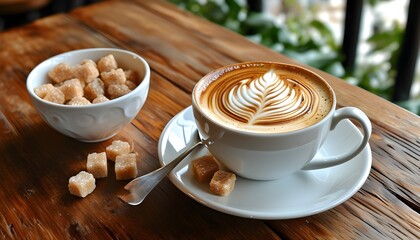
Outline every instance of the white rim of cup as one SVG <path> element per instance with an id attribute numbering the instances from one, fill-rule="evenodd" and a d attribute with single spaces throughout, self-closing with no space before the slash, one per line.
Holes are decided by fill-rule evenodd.
<path id="1" fill-rule="evenodd" d="M 242 62 L 223 66 L 212 71 L 208 73 L 199 80 L 194 87 L 192 93 L 192 103 L 201 115 L 205 116 L 207 120 L 218 126 L 222 128 L 226 128 L 233 132 L 251 136 L 274 136 L 283 135 L 285 136 L 309 130 L 316 127 L 326 121 L 330 116 L 334 114 L 336 107 L 336 96 L 334 91 L 330 84 L 322 77 L 318 74 L 313 71 L 298 65 L 279 62 L 267 61 L 249 61 L 247 62 Z M 256 132 L 238 129 L 232 127 L 228 125 L 224 125 L 212 119 L 204 112 L 202 110 L 196 100 L 196 90 L 201 83 L 202 79 L 208 76 L 227 68 L 243 64 L 262 64 L 260 63 L 277 64 L 284 65 L 292 67 L 298 68 L 315 76 L 321 80 L 330 90 L 332 94 L 333 100 L 332 106 L 327 115 L 326 115 L 319 121 L 307 127 L 301 129 L 284 132 L 271 133 L 263 132 Z"/>
<path id="2" fill-rule="evenodd" d="M 27 78 L 26 84 L 27 90 L 32 97 L 47 105 L 55 107 L 60 107 L 70 109 L 81 108 L 85 109 L 92 108 L 100 106 L 104 106 L 122 101 L 123 101 L 131 95 L 136 94 L 137 90 L 142 86 L 150 83 L 150 66 L 144 58 L 137 54 L 133 52 L 127 50 L 115 48 L 87 48 L 85 49 L 73 50 L 56 55 L 48 58 L 38 64 L 32 69 Z M 47 101 L 41 98 L 35 94 L 34 90 L 35 86 L 30 82 L 37 69 L 48 63 L 50 61 L 56 58 L 70 54 L 88 52 L 92 51 L 101 51 L 105 52 L 109 54 L 113 52 L 118 52 L 127 54 L 132 56 L 141 61 L 145 67 L 145 71 L 141 81 L 133 90 L 128 93 L 124 95 L 114 99 L 110 99 L 110 101 L 103 102 L 87 105 L 68 105 L 55 103 Z"/>

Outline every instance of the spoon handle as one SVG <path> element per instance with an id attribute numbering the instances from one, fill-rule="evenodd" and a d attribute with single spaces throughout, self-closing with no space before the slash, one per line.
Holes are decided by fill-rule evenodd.
<path id="1" fill-rule="evenodd" d="M 194 150 L 197 146 L 202 145 L 202 142 L 200 141 L 191 146 L 190 148 L 183 152 L 177 157 L 169 163 L 159 168 L 148 174 L 144 175 L 144 177 L 153 175 L 154 179 L 155 177 L 156 182 L 158 182 L 162 179 L 171 171 L 190 153 Z"/>
<path id="2" fill-rule="evenodd" d="M 136 178 L 129 182 L 124 188 L 130 192 L 128 195 L 120 196 L 122 200 L 132 205 L 136 205 L 141 203 L 146 197 L 154 188 L 169 172 L 175 168 L 181 160 L 182 160 L 198 146 L 202 145 L 202 141 L 199 141 L 182 153 L 172 161 L 166 165 L 151 172 L 145 175 Z"/>

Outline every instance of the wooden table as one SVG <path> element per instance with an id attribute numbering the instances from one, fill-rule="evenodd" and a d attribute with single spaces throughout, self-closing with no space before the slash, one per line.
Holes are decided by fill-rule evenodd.
<path id="1" fill-rule="evenodd" d="M 61 14 L 45 18 L 23 27 L 0 33 L 0 239 L 235 239 L 313 239 L 420 239 L 420 179 L 419 174 L 420 160 L 420 121 L 418 117 L 385 100 L 341 80 L 319 71 L 335 89 L 339 106 L 355 106 L 367 113 L 373 124 L 373 132 L 370 142 L 373 164 L 369 177 L 361 189 L 351 198 L 335 208 L 312 216 L 286 220 L 260 220 L 238 217 L 213 210 L 195 201 L 180 191 L 166 177 L 141 205 L 131 206 L 121 201 L 115 196 L 127 182 L 116 181 L 112 172 L 108 178 L 99 180 L 95 192 L 83 199 L 70 195 L 67 188 L 69 177 L 84 169 L 87 154 L 104 148 L 117 138 L 132 138 L 141 160 L 139 174 L 144 174 L 159 167 L 157 148 L 159 137 L 164 127 L 173 116 L 191 104 L 191 92 L 195 82 L 208 72 L 223 65 L 250 60 L 268 60 L 294 63 L 291 59 L 249 41 L 245 38 L 181 10 L 165 1 L 108 1 L 78 9 L 68 14 Z M 114 138 L 100 143 L 83 143 L 59 134 L 44 122 L 33 106 L 26 91 L 25 80 L 32 68 L 45 59 L 66 51 L 92 47 L 113 47 L 126 49 L 138 53 L 148 61 L 152 71 L 149 97 L 136 119 Z"/>

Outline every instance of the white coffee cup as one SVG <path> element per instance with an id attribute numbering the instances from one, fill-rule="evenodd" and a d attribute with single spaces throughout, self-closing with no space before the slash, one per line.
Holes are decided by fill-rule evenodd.
<path id="1" fill-rule="evenodd" d="M 371 134 L 371 124 L 367 116 L 359 109 L 352 107 L 346 107 L 336 110 L 336 97 L 331 87 L 322 77 L 311 71 L 301 67 L 282 63 L 264 62 L 249 62 L 230 65 L 218 69 L 204 76 L 196 85 L 192 94 L 192 107 L 195 120 L 200 136 L 204 141 L 210 153 L 227 168 L 238 175 L 246 178 L 258 180 L 271 180 L 280 178 L 300 170 L 310 170 L 324 168 L 339 165 L 352 159 L 366 147 Z M 267 125 L 263 125 L 248 129 L 244 124 L 225 116 L 220 117 L 223 113 L 212 111 L 210 105 L 202 104 L 209 101 L 201 99 L 205 91 L 212 91 L 211 85 L 227 79 L 239 77 L 250 81 L 258 75 L 271 68 L 275 68 L 274 75 L 279 76 L 279 82 L 283 78 L 288 79 L 289 74 L 294 82 L 290 85 L 292 89 L 301 82 L 309 80 L 321 85 L 317 88 L 328 91 L 327 96 L 330 104 L 324 104 L 328 110 L 320 118 L 312 116 L 314 120 L 304 120 L 311 123 L 307 126 L 289 130 L 277 130 L 282 127 Z M 360 124 L 364 136 L 361 142 L 357 147 L 337 156 L 330 156 L 326 159 L 316 159 L 314 158 L 328 135 L 342 119 L 351 119 L 356 121 Z M 223 108 L 232 103 L 229 97 L 227 101 L 219 105 Z M 307 102 L 313 92 L 303 98 Z M 312 104 L 316 106 L 323 105 L 321 101 L 316 101 L 318 105 Z M 313 88 L 309 85 L 308 89 Z"/>

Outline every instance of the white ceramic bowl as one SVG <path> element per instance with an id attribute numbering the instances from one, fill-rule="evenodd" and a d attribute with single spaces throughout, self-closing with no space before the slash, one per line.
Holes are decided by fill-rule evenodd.
<path id="1" fill-rule="evenodd" d="M 117 134 L 125 125 L 134 119 L 146 101 L 150 82 L 150 69 L 148 64 L 143 58 L 136 54 L 125 50 L 109 48 L 92 48 L 67 52 L 50 58 L 37 65 L 30 73 L 27 79 L 27 88 L 30 97 L 33 103 L 45 121 L 52 127 L 64 135 L 86 142 L 96 142 L 105 140 L 110 138 Z M 46 83 L 50 82 L 47 75 L 51 69 L 61 62 L 65 62 L 72 66 L 76 65 L 86 59 L 91 59 L 95 61 L 109 54 L 113 54 L 119 66 L 126 70 L 130 69 L 138 72 L 141 82 L 138 86 L 129 93 L 118 98 L 105 102 L 82 106 L 73 106 L 58 104 L 46 101 L 37 96 L 34 92 L 34 88 Z"/>

